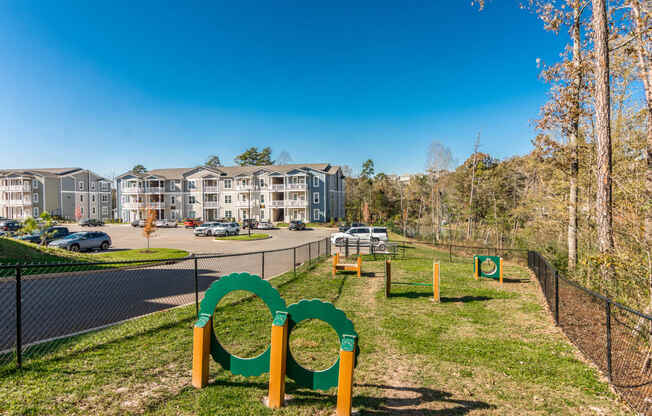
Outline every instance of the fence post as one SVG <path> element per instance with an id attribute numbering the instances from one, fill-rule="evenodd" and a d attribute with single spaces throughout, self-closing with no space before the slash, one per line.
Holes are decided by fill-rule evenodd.
<path id="1" fill-rule="evenodd" d="M 312 256 L 311 243 L 308 243 L 308 248 L 309 254 L 308 265 L 310 266 L 312 262 Z"/>
<path id="2" fill-rule="evenodd" d="M 195 298 L 196 314 L 197 319 L 199 315 L 199 311 L 198 290 L 198 263 L 196 255 L 193 252 L 194 264 L 194 282 Z"/>
<path id="3" fill-rule="evenodd" d="M 555 321 L 558 326 L 559 324 L 559 273 L 556 269 L 555 272 L 555 281 L 554 285 L 555 297 Z"/>
<path id="4" fill-rule="evenodd" d="M 349 240 L 348 238 L 344 238 L 345 242 L 345 257 L 348 258 L 349 256 Z"/>
<path id="5" fill-rule="evenodd" d="M 262 251 L 261 254 L 261 277 L 264 281 L 265 277 L 265 251 Z"/>
<path id="6" fill-rule="evenodd" d="M 21 277 L 21 270 L 20 266 L 17 266 L 15 275 L 16 279 L 16 347 L 17 367 L 20 368 L 22 367 L 22 300 Z"/>
<path id="7" fill-rule="evenodd" d="M 360 239 L 358 239 L 356 241 L 357 253 L 358 257 L 360 254 Z"/>
<path id="8" fill-rule="evenodd" d="M 293 250 L 293 271 L 295 278 L 296 276 L 296 247 L 294 247 Z"/>
<path id="9" fill-rule="evenodd" d="M 331 255 L 331 241 L 328 237 L 326 240 L 327 252 L 327 256 L 330 257 Z"/>
<path id="10" fill-rule="evenodd" d="M 321 255 L 321 240 L 318 240 L 317 243 L 317 257 L 318 259 Z"/>
<path id="11" fill-rule="evenodd" d="M 610 306 L 610 302 L 608 299 L 605 304 L 606 322 L 606 350 L 607 368 L 608 378 L 611 383 L 612 380 L 612 368 L 611 345 L 611 325 Z"/>
<path id="12" fill-rule="evenodd" d="M 453 263 L 452 262 L 452 244 L 449 244 L 449 262 Z"/>

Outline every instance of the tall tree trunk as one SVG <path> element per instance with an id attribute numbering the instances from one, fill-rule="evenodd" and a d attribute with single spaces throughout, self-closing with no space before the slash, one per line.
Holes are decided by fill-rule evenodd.
<path id="1" fill-rule="evenodd" d="M 606 0 L 593 0 L 593 20 L 595 60 L 595 101 L 597 156 L 597 181 L 596 204 L 596 215 L 598 231 L 598 242 L 599 250 L 602 255 L 609 255 L 613 253 L 614 246 L 612 222 L 612 158 L 610 120 L 610 81 L 608 35 L 608 26 L 606 6 Z M 613 277 L 613 267 L 601 267 L 601 276 L 606 280 Z"/>
<path id="2" fill-rule="evenodd" d="M 474 156 L 472 170 L 472 177 L 470 193 L 469 202 L 469 213 L 467 229 L 467 240 L 470 240 L 472 235 L 473 209 L 474 183 L 475 185 L 475 175 L 477 159 L 477 155 L 479 144 L 480 135 L 478 134 L 474 148 Z"/>
<path id="3" fill-rule="evenodd" d="M 582 79 L 581 62 L 581 54 L 580 11 L 581 5 L 578 0 L 574 5 L 574 17 L 572 31 L 573 52 L 572 60 L 573 64 L 572 85 L 572 102 L 570 128 L 569 136 L 570 154 L 570 172 L 568 216 L 569 220 L 568 227 L 568 270 L 572 272 L 576 269 L 577 263 L 577 232 L 578 176 L 579 167 L 578 152 L 579 122 L 580 114 L 580 96 Z"/>

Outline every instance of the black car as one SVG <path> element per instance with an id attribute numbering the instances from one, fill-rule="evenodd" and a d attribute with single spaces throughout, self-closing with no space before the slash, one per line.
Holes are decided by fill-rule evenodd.
<path id="1" fill-rule="evenodd" d="M 65 227 L 51 227 L 45 230 L 46 235 L 45 242 L 46 244 L 57 239 L 63 238 L 70 234 L 70 231 Z M 35 233 L 18 237 L 19 240 L 28 241 L 39 245 L 42 241 L 40 232 L 35 232 Z"/>
<path id="2" fill-rule="evenodd" d="M 7 232 L 19 230 L 22 226 L 20 223 L 14 220 L 5 220 L 0 222 L 0 231 L 7 231 Z"/>
<path id="3" fill-rule="evenodd" d="M 258 221 L 254 219 L 244 219 L 242 224 L 242 228 L 244 229 L 248 228 L 252 229 L 256 229 L 258 225 Z"/>
<path id="4" fill-rule="evenodd" d="M 80 221 L 79 221 L 78 225 L 82 227 L 87 226 L 89 227 L 94 226 L 102 226 L 105 224 L 101 221 L 96 219 L 84 219 Z"/>
<path id="5" fill-rule="evenodd" d="M 293 220 L 295 221 L 291 221 L 288 228 L 290 230 L 305 230 L 306 226 L 304 222 L 300 220 Z"/>

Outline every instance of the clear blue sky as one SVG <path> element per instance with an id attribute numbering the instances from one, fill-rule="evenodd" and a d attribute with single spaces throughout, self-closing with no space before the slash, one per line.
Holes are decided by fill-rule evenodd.
<path id="1" fill-rule="evenodd" d="M 271 146 L 275 154 L 286 149 L 296 162 L 328 162 L 359 167 L 364 159 L 374 159 L 378 171 L 394 173 L 423 171 L 428 143 L 435 139 L 450 147 L 459 162 L 470 155 L 476 133 L 482 131 L 482 150 L 501 158 L 530 151 L 533 134 L 531 123 L 545 99 L 547 86 L 539 80 L 536 59 L 556 60 L 565 40 L 544 31 L 535 16 L 518 8 L 518 1 L 493 1 L 480 13 L 466 1 L 344 1 L 310 2 L 301 1 L 173 2 L 164 7 L 158 2 L 0 1 L 0 143 L 4 152 L 1 168 L 76 166 L 88 167 L 104 175 L 119 174 L 140 162 L 148 168 L 195 166 L 215 152 L 229 165 L 235 155 L 250 146 Z"/>

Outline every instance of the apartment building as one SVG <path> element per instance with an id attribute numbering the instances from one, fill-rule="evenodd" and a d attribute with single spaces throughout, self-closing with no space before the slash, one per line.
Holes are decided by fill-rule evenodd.
<path id="1" fill-rule="evenodd" d="M 250 218 L 277 222 L 295 220 L 310 222 L 323 222 L 344 217 L 344 177 L 340 167 L 324 164 L 303 164 L 212 168 L 204 166 L 192 168 L 158 169 L 141 174 L 130 171 L 118 176 L 116 181 L 118 214 L 123 221 L 128 222 L 145 218 L 152 209 L 158 219 L 179 220 L 185 218 L 200 218 L 205 221 L 232 218 L 239 221 Z"/>
<path id="2" fill-rule="evenodd" d="M 38 217 L 42 212 L 46 211 L 55 216 L 73 220 L 89 218 L 105 220 L 112 218 L 111 181 L 110 181 L 88 170 L 80 168 L 49 168 L 45 169 L 0 169 L 0 216 L 13 219 L 24 219 L 30 217 Z"/>

